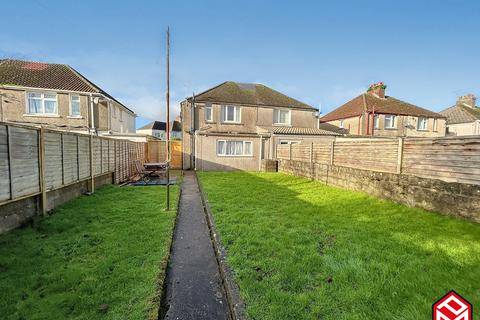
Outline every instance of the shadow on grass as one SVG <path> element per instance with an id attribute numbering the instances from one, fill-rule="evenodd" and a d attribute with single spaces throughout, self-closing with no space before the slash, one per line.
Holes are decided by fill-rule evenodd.
<path id="1" fill-rule="evenodd" d="M 431 305 L 448 291 L 454 289 L 475 305 L 480 304 L 480 267 L 480 225 L 378 199 L 359 192 L 348 191 L 305 179 L 277 173 L 254 173 L 236 172 L 232 173 L 204 172 L 199 175 L 208 197 L 218 229 L 228 253 L 228 259 L 247 305 L 247 313 L 253 319 L 425 319 L 431 318 Z"/>
<path id="2" fill-rule="evenodd" d="M 0 236 L 0 319 L 143 319 L 154 306 L 150 305 L 158 293 L 155 288 L 157 280 L 164 271 L 159 267 L 168 253 L 175 215 L 174 210 L 166 212 L 162 187 L 129 187 L 107 186 L 100 189 L 94 194 L 73 200 L 56 209 L 53 215 L 36 221 L 33 228 L 15 230 Z M 175 185 L 172 189 L 172 199 L 176 199 L 179 187 Z"/>

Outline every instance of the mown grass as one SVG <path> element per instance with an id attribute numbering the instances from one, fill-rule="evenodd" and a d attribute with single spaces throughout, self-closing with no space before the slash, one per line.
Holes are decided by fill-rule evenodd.
<path id="1" fill-rule="evenodd" d="M 81 197 L 62 206 L 51 216 L 35 221 L 34 226 L 12 231 L 0 236 L 0 319 L 143 319 L 158 310 L 158 282 L 164 272 L 175 219 L 175 210 L 164 212 L 164 187 L 128 187 L 108 186 L 100 189 L 93 195 Z M 172 188 L 172 199 L 176 206 L 178 186 Z"/>
<path id="2" fill-rule="evenodd" d="M 302 178 L 276 173 L 209 173 L 199 173 L 201 182 L 206 192 L 220 234 L 227 251 L 228 260 L 246 304 L 248 317 L 254 319 L 431 319 L 431 307 L 435 301 L 452 289 L 464 296 L 475 306 L 480 306 L 480 225 L 404 206 L 364 194 L 331 187 Z"/>

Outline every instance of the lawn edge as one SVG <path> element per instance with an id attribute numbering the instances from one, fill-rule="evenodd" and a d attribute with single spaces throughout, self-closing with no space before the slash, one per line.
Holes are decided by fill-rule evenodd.
<path id="1" fill-rule="evenodd" d="M 226 295 L 227 301 L 230 311 L 231 317 L 235 320 L 242 320 L 246 319 L 245 312 L 245 304 L 240 295 L 239 287 L 234 279 L 232 270 L 227 262 L 227 253 L 222 243 L 220 235 L 217 230 L 212 212 L 209 206 L 205 191 L 199 178 L 195 170 L 195 176 L 196 176 L 202 202 L 207 221 L 207 223 L 217 262 L 220 271 L 220 275 Z"/>
<path id="2" fill-rule="evenodd" d="M 168 245 L 168 253 L 166 257 L 161 261 L 159 266 L 162 271 L 158 273 L 156 281 L 155 289 L 153 297 L 150 300 L 147 306 L 146 311 L 146 320 L 158 320 L 162 312 L 162 308 L 165 295 L 165 286 L 167 274 L 167 270 L 172 252 L 173 240 L 177 224 L 180 201 L 182 194 L 182 190 L 183 178 L 179 186 L 175 216 L 172 230 Z M 182 171 L 181 177 L 183 177 L 183 173 Z"/>

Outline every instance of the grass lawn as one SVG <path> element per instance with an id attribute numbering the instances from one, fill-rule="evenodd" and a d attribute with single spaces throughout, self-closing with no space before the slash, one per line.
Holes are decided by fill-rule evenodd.
<path id="1" fill-rule="evenodd" d="M 0 236 L 0 319 L 143 319 L 158 311 L 159 280 L 164 271 L 175 218 L 175 211 L 164 212 L 164 187 L 129 187 L 107 186 L 100 189 L 92 196 L 83 196 L 58 208 L 52 216 L 35 221 L 34 226 L 16 230 Z M 175 205 L 179 187 L 175 185 L 171 190 Z"/>
<path id="2" fill-rule="evenodd" d="M 326 186 L 321 183 L 278 173 L 224 173 L 206 172 L 199 175 L 227 252 L 228 260 L 247 306 L 248 318 L 256 319 L 431 319 L 431 305 L 452 288 L 473 304 L 476 320 L 480 306 L 480 225 L 407 207 L 361 193 Z"/>

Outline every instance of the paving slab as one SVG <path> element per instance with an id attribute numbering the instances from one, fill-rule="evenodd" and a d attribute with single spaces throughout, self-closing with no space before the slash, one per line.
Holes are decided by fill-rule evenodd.
<path id="1" fill-rule="evenodd" d="M 164 312 L 163 319 L 180 319 L 184 320 L 193 319 L 230 319 L 229 312 L 216 258 L 212 244 L 195 173 L 186 170 L 182 185 L 182 193 L 180 201 L 176 227 L 174 235 L 169 265 L 167 271 L 166 290 L 163 307 Z"/>

